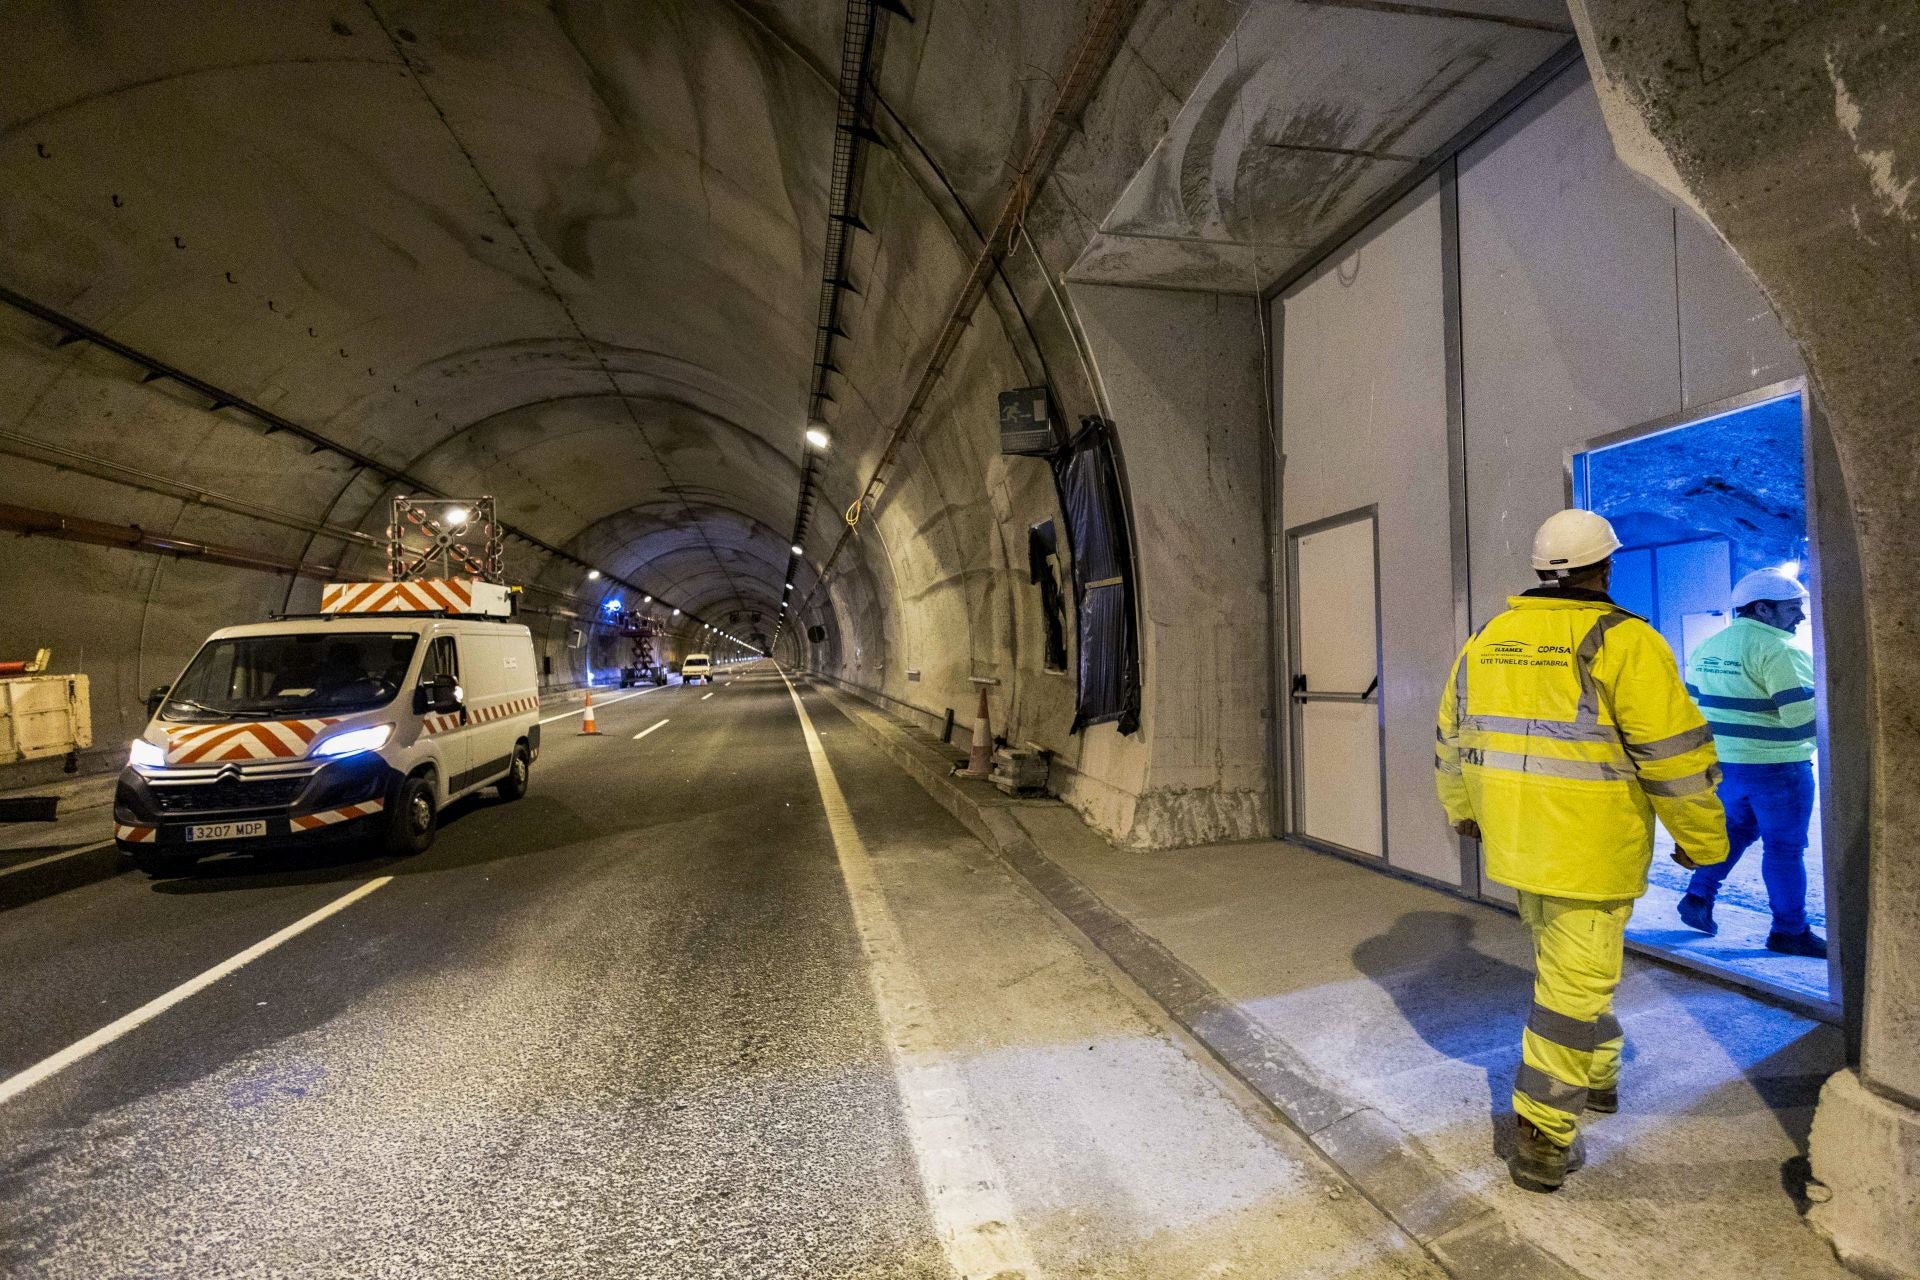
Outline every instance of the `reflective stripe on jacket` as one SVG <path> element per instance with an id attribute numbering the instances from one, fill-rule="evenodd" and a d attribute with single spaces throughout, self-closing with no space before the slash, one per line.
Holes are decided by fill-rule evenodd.
<path id="1" fill-rule="evenodd" d="M 1781 763 L 1811 760 L 1817 744 L 1814 678 L 1810 656 L 1790 643 L 1790 633 L 1751 618 L 1736 618 L 1730 625 L 1695 648 L 1689 660 L 1689 690 L 1704 711 L 1716 737 L 1721 758 L 1732 763 Z"/>
<path id="2" fill-rule="evenodd" d="M 1654 627 L 1595 593 L 1516 596 L 1460 653 L 1439 706 L 1436 784 L 1450 821 L 1473 819 L 1480 826 L 1489 877 L 1520 890 L 1556 897 L 1596 900 L 1635 898 L 1646 892 L 1655 814 L 1696 863 L 1721 862 L 1727 853 L 1724 813 L 1715 792 L 1719 774 L 1712 732 L 1685 690 L 1670 648 Z"/>

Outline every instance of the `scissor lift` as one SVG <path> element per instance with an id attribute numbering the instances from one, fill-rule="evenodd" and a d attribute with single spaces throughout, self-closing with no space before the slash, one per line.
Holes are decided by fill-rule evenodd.
<path id="1" fill-rule="evenodd" d="M 620 688 L 645 683 L 666 684 L 666 672 L 653 654 L 652 643 L 655 636 L 653 619 L 648 615 L 637 611 L 625 610 L 619 616 L 617 625 L 619 634 L 630 643 L 630 662 L 620 670 Z"/>

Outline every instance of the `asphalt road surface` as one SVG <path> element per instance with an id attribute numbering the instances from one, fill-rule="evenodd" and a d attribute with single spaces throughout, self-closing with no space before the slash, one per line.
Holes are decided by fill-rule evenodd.
<path id="1" fill-rule="evenodd" d="M 1431 1262 L 1182 1043 L 1079 937 L 1070 935 L 817 692 L 798 702 L 769 663 L 707 688 L 678 686 L 596 702 L 602 737 L 575 737 L 578 717 L 551 722 L 527 798 L 455 805 L 433 850 L 416 858 L 233 858 L 173 880 L 118 873 L 0 902 L 0 1275 L 42 1277 L 783 1277 L 1432 1275 Z"/>

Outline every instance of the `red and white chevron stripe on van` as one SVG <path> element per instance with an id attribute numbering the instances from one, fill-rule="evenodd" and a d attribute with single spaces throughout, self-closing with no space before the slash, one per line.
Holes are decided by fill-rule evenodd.
<path id="1" fill-rule="evenodd" d="M 443 610 L 454 613 L 470 612 L 473 607 L 472 581 L 468 579 L 423 579 L 404 582 L 376 582 L 324 584 L 322 596 L 322 612 L 349 613 L 414 612 Z"/>
<path id="2" fill-rule="evenodd" d="M 302 757 L 323 730 L 341 721 L 337 718 L 277 721 L 249 721 L 167 729 L 166 760 L 169 765 L 182 765 L 268 759 L 296 759 Z"/>
<path id="3" fill-rule="evenodd" d="M 485 723 L 507 718 L 515 715 L 539 711 L 540 702 L 538 696 L 530 695 L 480 707 L 471 713 L 474 720 L 479 723 Z"/>
<path id="4" fill-rule="evenodd" d="M 118 840 L 128 843 L 154 843 L 156 839 L 157 829 L 150 826 L 115 824 L 115 835 Z"/>
<path id="5" fill-rule="evenodd" d="M 541 702 L 536 694 L 468 708 L 467 725 L 484 724 L 508 718 L 516 715 L 537 712 Z M 459 713 L 439 713 L 422 716 L 422 730 L 425 735 L 445 733 L 463 727 Z"/>
<path id="6" fill-rule="evenodd" d="M 377 798 L 347 806 L 294 817 L 290 819 L 291 828 L 296 831 L 308 831 L 378 813 L 384 809 L 384 800 Z"/>
<path id="7" fill-rule="evenodd" d="M 460 713 L 448 713 L 430 714 L 422 717 L 422 733 L 426 736 L 449 732 L 461 727 L 462 722 Z"/>

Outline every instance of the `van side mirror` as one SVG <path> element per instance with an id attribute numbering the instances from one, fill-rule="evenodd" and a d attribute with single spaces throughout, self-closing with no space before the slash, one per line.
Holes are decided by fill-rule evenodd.
<path id="1" fill-rule="evenodd" d="M 149 718 L 155 717 L 171 693 L 171 685 L 160 685 L 151 690 L 146 699 L 147 713 Z"/>
<path id="2" fill-rule="evenodd" d="M 439 674 L 422 683 L 421 689 L 424 696 L 425 710 L 437 713 L 453 713 L 461 709 L 461 694 L 456 677 L 450 674 Z"/>

